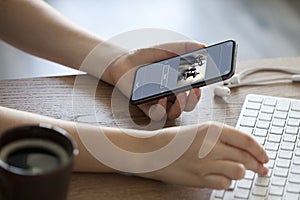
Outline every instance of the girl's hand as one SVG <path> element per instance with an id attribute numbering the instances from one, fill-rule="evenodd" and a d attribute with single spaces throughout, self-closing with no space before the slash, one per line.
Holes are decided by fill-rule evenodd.
<path id="1" fill-rule="evenodd" d="M 184 132 L 181 131 L 177 132 L 180 127 L 165 129 L 165 134 L 172 136 L 176 134 L 193 134 L 194 131 L 197 131 L 195 139 L 187 151 L 178 159 L 167 167 L 150 173 L 138 174 L 140 176 L 172 183 L 189 186 L 205 188 L 222 189 L 227 189 L 230 185 L 232 180 L 243 179 L 246 170 L 251 170 L 262 175 L 266 175 L 268 173 L 268 169 L 264 165 L 269 159 L 263 147 L 255 141 L 252 137 L 237 130 L 232 127 L 215 123 L 206 123 L 199 125 L 193 125 L 183 129 Z M 206 148 L 211 147 L 207 155 L 201 158 L 199 155 L 200 147 L 204 145 Z M 214 135 L 212 140 L 205 137 L 208 133 Z M 160 161 L 153 160 L 153 162 L 158 162 Z"/>
<path id="2" fill-rule="evenodd" d="M 175 42 L 173 43 L 169 43 L 156 46 L 150 48 L 140 49 L 124 55 L 120 57 L 109 66 L 107 75 L 109 81 L 119 89 L 124 94 L 129 98 L 131 94 L 132 84 L 133 86 L 134 73 L 137 67 L 143 64 L 151 63 L 157 61 L 168 58 L 198 49 L 203 48 L 205 45 L 193 42 Z M 154 120 L 160 120 L 166 116 L 170 119 L 174 119 L 180 116 L 183 111 L 192 111 L 195 107 L 200 99 L 201 93 L 200 88 L 195 88 L 190 90 L 188 95 L 184 92 L 179 93 L 175 96 L 171 96 L 163 98 L 139 105 L 137 106 L 148 116 Z"/>

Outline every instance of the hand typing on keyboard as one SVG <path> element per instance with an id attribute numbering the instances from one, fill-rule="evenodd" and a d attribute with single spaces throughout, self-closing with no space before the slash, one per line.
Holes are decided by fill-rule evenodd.
<path id="1" fill-rule="evenodd" d="M 184 127 L 184 131 L 181 130 L 179 134 L 193 134 L 197 130 L 197 134 L 192 144 L 186 152 L 177 160 L 169 166 L 154 172 L 143 174 L 141 176 L 149 178 L 153 178 L 167 182 L 196 187 L 202 187 L 220 189 L 226 189 L 231 185 L 231 181 L 243 178 L 246 170 L 251 170 L 258 174 L 265 175 L 268 173 L 268 169 L 264 165 L 269 159 L 266 152 L 263 148 L 253 137 L 227 125 L 214 123 L 206 123 L 202 124 Z M 202 145 L 211 146 L 210 150 L 206 155 L 199 158 L 199 151 Z M 173 135 L 177 132 L 179 127 L 174 127 L 172 128 L 166 129 L 167 133 L 166 135 Z M 216 140 L 213 142 L 205 137 L 209 134 L 213 134 L 217 136 Z M 210 132 L 212 130 L 215 132 Z"/>
<path id="2" fill-rule="evenodd" d="M 264 146 L 266 151 L 269 156 L 270 160 L 267 164 L 270 170 L 266 176 L 261 176 L 250 171 L 246 170 L 245 177 L 241 180 L 232 182 L 229 190 L 217 190 L 212 193 L 211 199 L 253 199 L 257 200 L 274 199 L 284 199 L 288 200 L 293 199 L 300 199 L 300 127 L 300 100 L 268 96 L 256 95 L 248 95 L 245 101 L 237 123 L 236 128 L 254 137 L 258 143 Z"/>

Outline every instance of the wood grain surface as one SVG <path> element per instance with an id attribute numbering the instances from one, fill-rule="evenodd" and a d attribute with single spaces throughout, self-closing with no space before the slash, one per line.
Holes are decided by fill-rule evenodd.
<path id="1" fill-rule="evenodd" d="M 202 96 L 200 102 L 194 111 L 188 113 L 184 113 L 181 117 L 175 120 L 170 120 L 154 123 L 149 120 L 140 110 L 133 106 L 129 105 L 128 100 L 117 91 L 110 86 L 87 75 L 81 75 L 77 77 L 73 76 L 0 81 L 0 105 L 2 106 L 35 113 L 60 119 L 114 127 L 121 127 L 145 129 L 155 129 L 165 127 L 200 123 L 209 120 L 219 121 L 234 126 L 246 95 L 251 93 L 284 97 L 288 97 L 300 99 L 300 83 L 283 82 L 270 85 L 260 86 L 243 87 L 232 90 L 232 95 L 226 99 L 222 99 L 213 95 L 213 87 L 218 84 L 202 88 Z M 185 199 L 190 200 L 209 199 L 210 189 L 205 189 L 193 188 L 163 183 L 131 176 L 112 174 L 74 173 L 71 180 L 68 199 L 133 199 L 153 200 L 164 199 Z M 251 61 L 246 61 L 238 63 L 238 71 L 247 68 L 261 66 L 273 66 L 300 69 L 300 57 L 295 58 L 281 58 Z M 258 78 L 284 76 L 287 74 L 265 72 L 261 72 L 249 76 L 246 80 L 254 80 Z"/>

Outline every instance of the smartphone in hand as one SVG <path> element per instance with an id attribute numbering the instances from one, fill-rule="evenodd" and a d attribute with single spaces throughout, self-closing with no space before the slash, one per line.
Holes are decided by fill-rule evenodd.
<path id="1" fill-rule="evenodd" d="M 233 76 L 235 69 L 237 45 L 235 41 L 229 40 L 190 52 L 153 63 L 141 66 L 136 70 L 130 101 L 134 104 L 140 104 L 184 91 L 190 90 L 191 88 L 200 87 L 227 79 Z"/>

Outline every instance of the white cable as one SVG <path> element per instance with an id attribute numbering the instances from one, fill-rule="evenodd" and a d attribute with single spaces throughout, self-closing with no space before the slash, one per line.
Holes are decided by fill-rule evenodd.
<path id="1" fill-rule="evenodd" d="M 217 96 L 224 97 L 228 97 L 231 93 L 230 87 L 231 88 L 246 86 L 263 85 L 274 83 L 276 83 L 280 81 L 285 81 L 300 82 L 300 70 L 298 69 L 294 69 L 279 67 L 275 67 L 263 66 L 261 67 L 255 67 L 246 69 L 241 71 L 240 73 L 236 74 L 229 79 L 222 83 L 226 86 L 222 87 L 218 86 L 214 89 L 214 94 Z M 241 82 L 241 79 L 250 74 L 255 73 L 261 71 L 270 71 L 288 73 L 294 75 L 281 77 L 272 78 L 268 78 L 258 79 L 246 82 Z"/>
<path id="2" fill-rule="evenodd" d="M 266 66 L 261 66 L 257 67 L 254 67 L 242 70 L 238 75 L 240 78 L 241 79 L 246 76 L 253 73 L 261 71 L 268 71 L 281 72 L 293 74 L 300 74 L 300 70 L 299 69 L 295 69 L 287 68 L 280 66 L 282 67 Z"/>
<path id="3" fill-rule="evenodd" d="M 292 76 L 288 76 L 290 77 L 280 77 L 276 78 L 262 79 L 257 79 L 252 81 L 244 82 L 237 84 L 231 84 L 227 85 L 228 88 L 232 88 L 244 86 L 259 85 L 264 85 L 269 84 L 275 82 L 289 80 L 295 82 L 297 82 L 293 80 Z"/>

